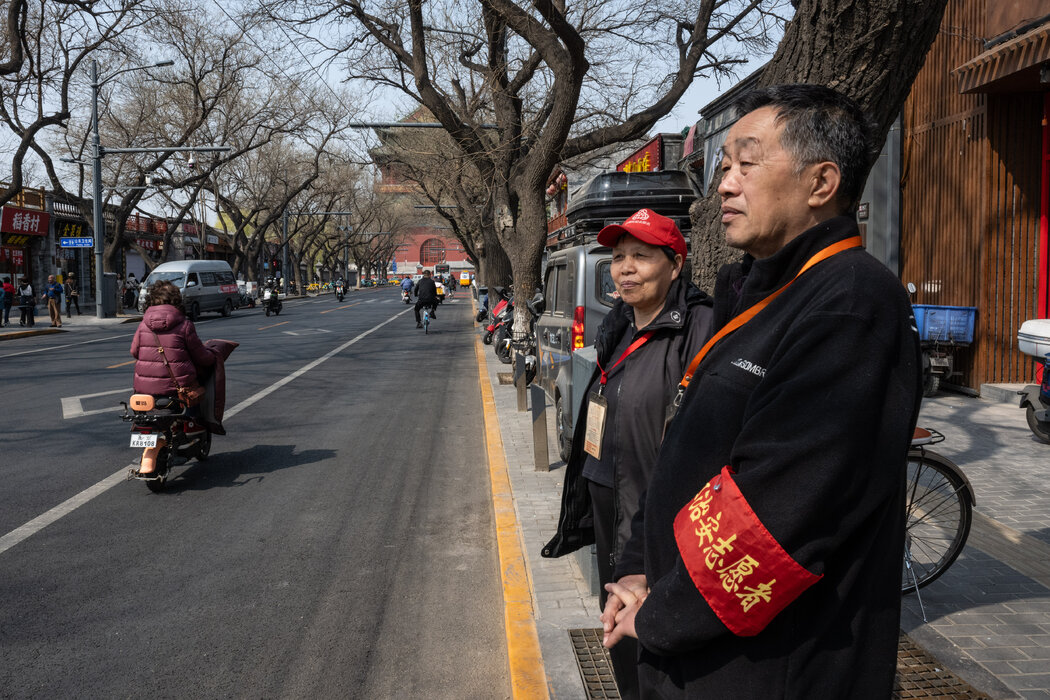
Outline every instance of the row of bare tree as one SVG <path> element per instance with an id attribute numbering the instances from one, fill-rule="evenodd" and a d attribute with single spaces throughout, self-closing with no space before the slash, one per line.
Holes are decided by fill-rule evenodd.
<path id="1" fill-rule="evenodd" d="M 283 34 L 247 16 L 232 17 L 224 9 L 187 0 L 134 0 L 25 3 L 11 2 L 1 40 L 6 51 L 0 70 L 0 115 L 9 132 L 4 155 L 10 166 L 9 185 L 0 192 L 0 203 L 10 201 L 24 186 L 42 186 L 81 206 L 84 220 L 91 221 L 91 61 L 99 65 L 98 120 L 101 144 L 114 149 L 102 158 L 103 203 L 107 227 L 105 267 L 114 270 L 124 249 L 137 249 L 145 260 L 154 262 L 125 224 L 134 213 L 160 210 L 169 217 L 163 247 L 168 251 L 178 224 L 188 222 L 202 228 L 208 211 L 219 211 L 219 226 L 235 254 L 234 270 L 254 278 L 260 260 L 285 243 L 297 276 L 302 262 L 337 270 L 346 255 L 365 268 L 387 264 L 402 232 L 419 218 L 407 203 L 386 201 L 375 191 L 373 171 L 365 167 L 354 145 L 360 140 L 350 125 L 363 105 L 361 98 L 321 82 Z M 214 145 L 229 146 L 227 154 L 195 154 L 164 149 Z M 162 59 L 175 60 L 172 67 L 137 68 L 157 64 Z M 121 148 L 158 149 L 142 153 L 113 152 Z M 322 212 L 350 211 L 337 221 Z"/>
<path id="2" fill-rule="evenodd" d="M 181 0 L 55 0 L 34 5 L 15 0 L 8 6 L 0 115 L 20 143 L 12 152 L 11 192 L 22 185 L 25 153 L 35 151 L 54 190 L 65 191 L 50 154 L 89 155 L 84 62 L 98 59 L 105 73 L 158 56 L 179 58 L 175 70 L 130 73 L 102 88 L 103 144 L 232 146 L 231 152 L 189 171 L 170 153 L 105 158 L 103 179 L 112 185 L 141 185 L 149 172 L 161 175 L 161 191 L 177 214 L 189 214 L 200 197 L 208 197 L 222 213 L 239 260 L 249 265 L 286 210 L 295 213 L 289 245 L 296 259 L 331 258 L 348 240 L 313 211 L 356 211 L 354 240 L 372 250 L 383 245 L 365 231 L 396 231 L 418 219 L 406 198 L 384 199 L 374 188 L 375 177 L 354 150 L 353 121 L 368 108 L 366 95 L 400 95 L 410 109 L 423 105 L 442 129 L 394 128 L 384 134 L 384 159 L 417 184 L 477 262 L 482 279 L 503 280 L 509 271 L 519 289 L 537 288 L 546 228 L 544 185 L 557 165 L 614 144 L 645 136 L 697 79 L 729 79 L 753 54 L 774 52 L 758 83 L 811 82 L 838 87 L 868 108 L 885 135 L 938 29 L 946 0 L 649 0 L 641 4 L 613 0 L 261 0 L 236 18 L 219 5 Z M 694 216 L 694 268 L 701 278 L 725 254 L 710 200 Z M 111 255 L 127 244 L 120 228 L 145 195 L 118 187 L 111 196 L 117 215 Z M 352 96 L 327 76 L 339 76 L 371 90 Z M 75 187 L 83 195 L 83 174 Z"/>

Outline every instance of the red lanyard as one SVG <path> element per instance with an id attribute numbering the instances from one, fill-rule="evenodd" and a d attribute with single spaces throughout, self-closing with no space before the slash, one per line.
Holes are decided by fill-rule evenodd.
<path id="1" fill-rule="evenodd" d="M 614 365 L 610 368 L 608 372 L 601 368 L 600 362 L 598 365 L 601 375 L 600 382 L 599 394 L 601 394 L 607 382 L 609 374 L 631 354 L 647 342 L 655 332 L 651 330 L 643 334 L 631 343 Z"/>
<path id="2" fill-rule="evenodd" d="M 842 251 L 863 246 L 863 241 L 858 235 L 835 243 L 823 249 L 810 258 L 799 271 L 793 279 L 776 291 L 735 317 L 706 343 L 692 360 L 680 382 L 678 395 L 675 400 L 676 405 L 680 400 L 700 363 L 713 346 L 721 339 L 744 325 L 789 287 L 805 272 L 818 263 Z"/>

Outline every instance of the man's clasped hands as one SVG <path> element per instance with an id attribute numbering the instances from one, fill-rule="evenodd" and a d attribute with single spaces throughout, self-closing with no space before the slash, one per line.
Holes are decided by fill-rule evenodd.
<path id="1" fill-rule="evenodd" d="M 610 649 L 624 637 L 638 638 L 635 629 L 635 615 L 649 593 L 646 576 L 642 574 L 623 576 L 616 582 L 606 584 L 605 589 L 609 594 L 600 619 L 603 625 L 603 645 Z"/>

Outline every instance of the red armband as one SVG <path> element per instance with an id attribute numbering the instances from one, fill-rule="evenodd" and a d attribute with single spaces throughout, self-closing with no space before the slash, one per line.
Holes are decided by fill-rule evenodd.
<path id="1" fill-rule="evenodd" d="M 812 574 L 794 560 L 773 537 L 755 514 L 732 478 L 732 469 L 726 465 L 676 516 L 674 530 L 677 546 L 694 584 L 710 607 L 731 632 L 739 636 L 754 636 L 766 627 L 779 612 L 822 577 Z"/>

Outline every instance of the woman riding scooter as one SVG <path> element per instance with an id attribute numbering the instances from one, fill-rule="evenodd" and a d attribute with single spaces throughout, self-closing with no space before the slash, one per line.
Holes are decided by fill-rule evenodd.
<path id="1" fill-rule="evenodd" d="M 136 360 L 133 386 L 135 392 L 157 396 L 176 394 L 180 387 L 191 390 L 200 388 L 200 375 L 216 364 L 216 355 L 200 341 L 193 323 L 184 315 L 182 296 L 177 287 L 169 281 L 160 281 L 150 286 L 147 292 L 146 309 L 132 342 L 131 354 Z M 159 443 L 157 447 L 144 449 L 138 472 L 140 476 L 152 474 L 156 466 L 156 457 L 163 445 Z"/>

